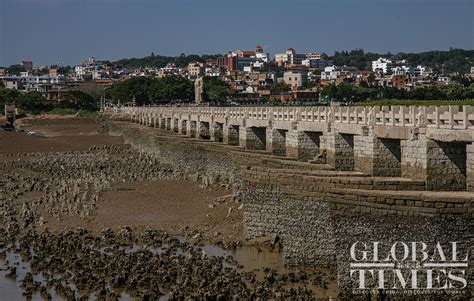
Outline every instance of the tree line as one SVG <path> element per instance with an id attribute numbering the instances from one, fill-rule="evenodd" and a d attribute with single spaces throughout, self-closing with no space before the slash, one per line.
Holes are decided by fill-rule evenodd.
<path id="1" fill-rule="evenodd" d="M 335 65 L 342 66 L 344 65 L 356 67 L 360 70 L 370 70 L 372 61 L 376 60 L 380 57 L 384 57 L 396 61 L 407 60 L 409 64 L 413 66 L 420 65 L 431 67 L 435 73 L 440 74 L 456 72 L 463 73 L 470 73 L 470 67 L 474 65 L 474 50 L 467 50 L 451 48 L 447 51 L 429 51 L 417 53 L 405 53 L 401 52 L 396 54 L 392 54 L 389 52 L 385 54 L 366 52 L 362 49 L 356 49 L 349 51 L 335 51 L 334 56 L 324 55 L 325 58 L 333 61 Z"/>
<path id="2" fill-rule="evenodd" d="M 449 50 L 443 51 L 436 50 L 417 53 L 407 53 L 401 52 L 396 54 L 367 52 L 362 49 L 356 49 L 348 51 L 335 51 L 334 55 L 322 54 L 324 59 L 332 60 L 335 65 L 342 66 L 344 65 L 356 67 L 360 70 L 370 70 L 372 61 L 376 60 L 380 57 L 385 57 L 394 60 L 407 60 L 410 65 L 421 65 L 433 68 L 435 72 L 439 74 L 457 72 L 466 74 L 470 72 L 470 67 L 474 65 L 474 50 L 469 50 L 450 48 Z M 140 58 L 124 58 L 113 62 L 105 61 L 101 62 L 118 67 L 119 66 L 128 69 L 134 69 L 142 67 L 153 67 L 160 68 L 165 66 L 169 63 L 173 63 L 179 67 L 184 67 L 193 62 L 204 62 L 209 59 L 214 59 L 222 56 L 221 54 L 187 55 L 183 53 L 178 56 L 163 56 L 152 53 L 148 56 Z M 19 75 L 21 71 L 26 71 L 21 65 L 16 64 L 6 68 L 7 73 L 11 75 Z M 70 66 L 59 67 L 59 73 L 66 74 L 72 70 Z M 33 71 L 37 74 L 47 74 L 47 69 Z"/>
<path id="3" fill-rule="evenodd" d="M 382 53 L 366 52 L 362 49 L 356 49 L 348 51 L 335 51 L 333 55 L 323 54 L 323 58 L 333 61 L 335 65 L 342 66 L 344 65 L 356 67 L 360 70 L 370 70 L 372 61 L 376 60 L 380 57 L 385 57 L 396 61 L 403 60 L 407 60 L 410 65 L 421 65 L 433 68 L 435 72 L 439 74 L 456 72 L 463 73 L 470 73 L 470 67 L 474 65 L 474 50 L 469 50 L 450 48 L 449 50 L 443 51 L 436 50 L 417 53 L 408 53 L 400 52 L 396 54 L 388 53 Z M 188 63 L 195 62 L 204 62 L 208 59 L 214 59 L 223 55 L 220 54 L 190 55 L 181 54 L 180 56 L 164 56 L 152 54 L 142 58 L 132 58 L 119 60 L 111 63 L 114 65 L 119 65 L 125 68 L 130 69 L 142 67 L 164 67 L 169 63 L 173 63 L 180 67 L 185 67 Z"/>
<path id="4" fill-rule="evenodd" d="M 121 59 L 117 61 L 112 62 L 113 65 L 120 66 L 126 69 L 134 69 L 142 67 L 152 67 L 161 68 L 166 66 L 167 64 L 172 63 L 179 67 L 186 67 L 189 63 L 196 62 L 200 62 L 204 63 L 207 59 L 214 59 L 223 55 L 219 54 L 207 55 L 208 54 L 200 55 L 186 55 L 183 53 L 178 56 L 168 56 L 156 55 L 152 52 L 150 55 L 142 58 L 127 58 Z"/>
<path id="5" fill-rule="evenodd" d="M 35 114 L 47 112 L 57 109 L 96 111 L 98 108 L 98 99 L 93 97 L 90 95 L 80 91 L 72 91 L 62 94 L 59 101 L 55 101 L 47 100 L 41 93 L 36 91 L 26 92 L 21 92 L 16 90 L 0 87 L 0 106 L 2 114 L 4 105 L 8 103 L 15 104 L 16 107 L 20 109 L 25 113 L 31 113 Z"/>
<path id="6" fill-rule="evenodd" d="M 122 104 L 127 103 L 135 99 L 137 105 L 145 105 L 166 104 L 170 102 L 191 102 L 195 100 L 194 91 L 194 82 L 181 76 L 175 75 L 160 78 L 140 77 L 136 77 L 120 82 L 114 83 L 108 91 L 106 97 L 116 103 L 121 102 Z M 217 78 L 211 77 L 203 77 L 203 97 L 205 101 L 219 102 L 223 100 L 232 93 L 227 84 L 223 81 Z"/>
<path id="7" fill-rule="evenodd" d="M 386 99 L 413 100 L 461 100 L 474 99 L 474 82 L 467 85 L 454 84 L 443 86 L 435 86 L 421 87 L 410 90 L 399 89 L 392 87 L 371 87 L 363 82 L 359 86 L 349 83 L 342 83 L 338 85 L 329 85 L 321 87 L 321 97 L 333 101 L 348 103 L 361 102 L 369 100 Z"/>

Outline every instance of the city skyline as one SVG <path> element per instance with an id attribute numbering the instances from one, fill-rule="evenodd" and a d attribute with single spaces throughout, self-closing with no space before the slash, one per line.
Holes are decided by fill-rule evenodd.
<path id="1" fill-rule="evenodd" d="M 380 53 L 417 52 L 454 48 L 473 49 L 473 5 L 471 1 L 383 1 L 383 5 L 377 5 L 381 1 L 341 1 L 337 3 L 326 1 L 299 1 L 291 4 L 279 1 L 260 1 L 256 3 L 244 1 L 228 6 L 213 0 L 208 0 L 195 3 L 187 0 L 154 2 L 148 1 L 60 1 L 52 0 L 39 3 L 27 0 L 15 1 L 5 0 L 0 3 L 1 13 L 0 33 L 2 42 L 0 46 L 0 66 L 7 66 L 31 59 L 36 65 L 51 65 L 60 62 L 66 65 L 74 65 L 89 56 L 111 61 L 131 57 L 143 57 L 153 52 L 158 55 L 175 56 L 181 54 L 215 54 L 237 49 L 253 49 L 257 43 L 266 46 L 271 55 L 292 47 L 301 52 L 323 52 L 331 55 L 336 51 L 361 48 L 367 51 Z"/>

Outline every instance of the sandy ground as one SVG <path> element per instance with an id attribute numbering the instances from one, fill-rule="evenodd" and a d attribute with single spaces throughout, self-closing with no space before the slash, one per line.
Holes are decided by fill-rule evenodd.
<path id="1" fill-rule="evenodd" d="M 84 219 L 73 216 L 63 216 L 61 220 L 50 217 L 44 211 L 45 223 L 42 227 L 55 232 L 79 226 L 95 231 L 99 231 L 106 227 L 118 230 L 121 226 L 129 226 L 138 230 L 147 227 L 159 228 L 176 235 L 187 235 L 191 237 L 198 237 L 209 242 L 222 241 L 229 242 L 243 239 L 243 220 L 242 207 L 231 198 L 229 190 L 218 186 L 202 187 L 196 182 L 185 180 L 124 183 L 119 183 L 102 193 L 95 213 Z M 19 123 L 24 132 L 12 132 L 0 131 L 0 160 L 11 160 L 15 157 L 6 157 L 1 154 L 35 152 L 82 151 L 93 145 L 123 144 L 123 138 L 97 133 L 98 123 L 91 119 L 43 118 L 26 120 Z M 22 195 L 21 202 L 29 198 L 33 199 L 37 195 Z M 219 202 L 215 200 L 224 196 L 230 196 Z M 35 135 L 28 135 L 28 132 L 35 132 Z"/>
<path id="2" fill-rule="evenodd" d="M 172 234 L 197 236 L 209 242 L 242 240 L 243 232 L 242 210 L 237 208 L 241 205 L 230 199 L 225 202 L 216 202 L 217 198 L 227 195 L 229 191 L 219 187 L 202 188 L 195 182 L 184 180 L 168 180 L 166 181 L 123 183 L 115 185 L 110 189 L 102 193 L 96 211 L 92 216 L 82 219 L 75 217 L 66 216 L 59 221 L 53 218 L 47 219 L 43 227 L 47 227 L 54 232 L 79 226 L 95 231 L 99 231 L 105 228 L 110 228 L 117 230 L 122 226 L 127 226 L 139 230 L 148 227 L 162 229 Z M 232 207 L 230 215 L 228 209 Z"/>
<path id="3" fill-rule="evenodd" d="M 0 130 L 0 154 L 6 154 L 32 152 L 54 152 L 63 151 L 86 150 L 93 145 L 102 145 L 119 144 L 123 143 L 122 137 L 115 137 L 104 134 L 97 133 L 98 123 L 91 119 L 54 119 L 31 119 L 17 122 L 24 132 L 10 132 Z M 32 135 L 28 135 L 28 132 L 36 132 Z"/>

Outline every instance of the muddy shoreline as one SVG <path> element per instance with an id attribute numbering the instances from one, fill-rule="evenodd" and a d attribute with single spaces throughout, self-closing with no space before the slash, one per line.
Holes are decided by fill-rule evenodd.
<path id="1" fill-rule="evenodd" d="M 24 296 L 57 296 L 67 299 L 88 299 L 91 293 L 99 299 L 180 299 L 185 297 L 224 298 L 272 298 L 283 299 L 293 297 L 327 299 L 337 297 L 338 291 L 334 271 L 285 267 L 278 237 L 247 241 L 243 237 L 242 203 L 226 184 L 201 182 L 188 178 L 171 166 L 161 163 L 159 157 L 138 152 L 123 144 L 123 139 L 96 132 L 101 125 L 92 119 L 43 119 L 25 122 L 21 125 L 25 132 L 12 133 L 0 132 L 0 166 L 5 176 L 0 193 L 1 229 L 0 253 L 3 257 L 5 275 L 21 284 Z M 18 255 L 33 268 L 21 279 L 14 279 L 18 273 L 14 264 L 6 263 L 5 257 Z M 54 277 L 60 277 L 66 281 L 61 283 Z M 44 281 L 35 280 L 40 274 Z M 156 252 L 164 245 L 165 251 Z"/>

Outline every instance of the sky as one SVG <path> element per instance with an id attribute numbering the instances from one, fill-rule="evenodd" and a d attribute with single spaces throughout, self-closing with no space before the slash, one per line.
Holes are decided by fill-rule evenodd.
<path id="1" fill-rule="evenodd" d="M 74 65 L 91 56 L 104 60 L 115 60 L 128 57 L 143 57 L 152 53 L 164 55 L 225 53 L 235 49 L 252 50 L 256 44 L 261 44 L 273 55 L 292 47 L 299 53 L 320 52 L 332 54 L 336 51 L 362 48 L 367 51 L 383 53 L 416 52 L 454 48 L 474 49 L 474 0 L 13 0 L 0 0 L 0 66 L 8 66 L 29 59 L 36 65 L 64 64 Z"/>

